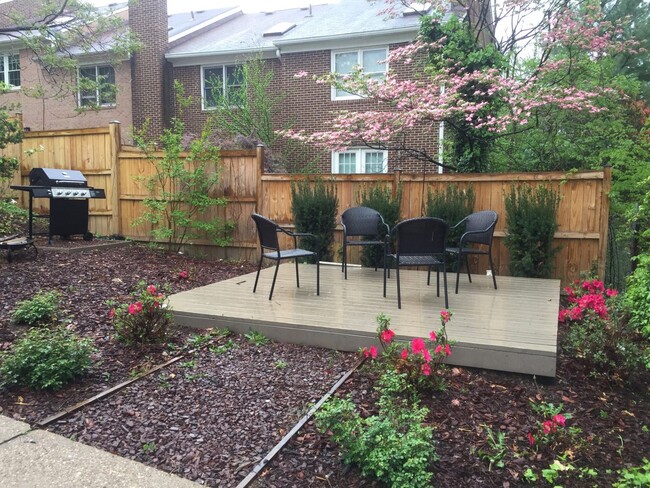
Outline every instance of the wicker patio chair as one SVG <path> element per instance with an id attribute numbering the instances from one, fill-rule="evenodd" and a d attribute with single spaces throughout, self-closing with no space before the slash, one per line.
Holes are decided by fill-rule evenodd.
<path id="1" fill-rule="evenodd" d="M 269 297 L 271 301 L 280 263 L 283 260 L 294 259 L 295 265 L 297 286 L 299 289 L 299 275 L 298 262 L 299 258 L 308 257 L 315 257 L 317 273 L 317 295 L 321 294 L 319 283 L 320 279 L 319 256 L 317 252 L 302 249 L 297 247 L 297 237 L 314 237 L 313 234 L 305 233 L 294 233 L 282 228 L 272 221 L 258 214 L 255 213 L 251 216 L 256 225 L 261 248 L 261 252 L 253 292 L 255 294 L 263 261 L 265 258 L 270 260 L 277 261 Z M 294 248 L 281 249 L 279 244 L 278 233 L 284 233 L 293 239 Z"/>
<path id="2" fill-rule="evenodd" d="M 353 207 L 344 211 L 341 217 L 341 223 L 343 231 L 343 240 L 342 271 L 347 280 L 347 246 L 382 246 L 384 257 L 387 253 L 387 239 L 390 231 L 389 227 L 385 222 L 381 214 L 376 210 L 366 207 Z M 358 237 L 362 239 L 349 239 L 352 237 Z"/>
<path id="3" fill-rule="evenodd" d="M 453 229 L 464 225 L 464 232 L 461 236 L 457 247 L 451 247 L 447 248 L 447 252 L 458 255 L 458 263 L 456 277 L 456 284 L 455 293 L 458 294 L 460 269 L 462 265 L 463 257 L 467 271 L 469 282 L 472 282 L 468 258 L 470 254 L 484 255 L 488 256 L 494 287 L 497 290 L 496 273 L 492 258 L 492 248 L 493 236 L 498 217 L 497 212 L 490 210 L 485 210 L 470 214 L 451 228 Z M 470 244 L 477 244 L 488 247 L 475 247 L 467 246 Z"/>
<path id="4" fill-rule="evenodd" d="M 444 285 L 445 303 L 445 308 L 448 308 L 448 299 L 446 265 L 446 244 L 450 226 L 442 219 L 430 217 L 423 217 L 405 220 L 397 224 L 392 231 L 396 238 L 396 252 L 386 256 L 384 268 L 384 298 L 386 294 L 386 282 L 388 266 L 391 259 L 395 262 L 396 270 L 398 309 L 401 308 L 400 267 L 405 266 L 428 266 L 427 285 L 430 285 L 431 268 L 436 267 L 437 277 L 437 296 L 440 296 L 440 271 L 442 267 Z"/>

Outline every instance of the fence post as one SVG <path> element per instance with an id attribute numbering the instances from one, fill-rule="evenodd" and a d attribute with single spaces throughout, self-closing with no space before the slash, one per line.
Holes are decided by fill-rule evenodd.
<path id="1" fill-rule="evenodd" d="M 394 177 L 392 183 L 392 197 L 395 198 L 397 194 L 400 182 L 401 170 L 398 168 L 394 170 Z"/>
<path id="2" fill-rule="evenodd" d="M 109 158 L 111 166 L 111 174 L 112 178 L 110 191 L 111 195 L 110 203 L 111 209 L 110 232 L 115 235 L 122 235 L 120 208 L 120 191 L 119 156 L 119 152 L 121 149 L 120 123 L 116 121 L 109 122 Z"/>
<path id="3" fill-rule="evenodd" d="M 259 214 L 264 215 L 263 203 L 263 192 L 262 177 L 264 173 L 264 144 L 258 144 L 256 148 L 257 154 L 257 165 L 256 188 L 255 187 L 256 195 L 256 207 L 255 212 Z"/>
<path id="4" fill-rule="evenodd" d="M 601 205 L 600 220 L 599 224 L 600 228 L 600 237 L 598 253 L 598 275 L 601 280 L 605 280 L 605 271 L 606 267 L 607 251 L 609 224 L 610 199 L 612 167 L 608 165 L 603 168 L 603 177 L 601 195 Z"/>

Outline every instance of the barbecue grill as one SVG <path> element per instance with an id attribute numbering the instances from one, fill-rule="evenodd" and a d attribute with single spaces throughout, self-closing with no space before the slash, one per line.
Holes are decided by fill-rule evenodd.
<path id="1" fill-rule="evenodd" d="M 29 238 L 33 238 L 33 217 L 44 217 L 49 219 L 48 242 L 51 243 L 52 236 L 57 235 L 67 239 L 73 235 L 82 235 L 85 240 L 92 240 L 93 236 L 88 230 L 89 198 L 105 198 L 105 190 L 89 187 L 86 179 L 81 171 L 45 168 L 35 168 L 30 171 L 29 177 L 30 185 L 19 185 L 11 186 L 12 189 L 26 191 L 30 194 L 29 203 Z M 50 212 L 48 216 L 34 215 L 33 210 L 33 198 L 50 198 Z"/>

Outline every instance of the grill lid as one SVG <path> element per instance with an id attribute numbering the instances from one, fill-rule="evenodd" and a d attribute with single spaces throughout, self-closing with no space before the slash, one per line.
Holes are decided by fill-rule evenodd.
<path id="1" fill-rule="evenodd" d="M 30 185 L 37 186 L 87 187 L 87 180 L 79 170 L 70 170 L 46 168 L 35 168 L 31 170 L 29 175 Z"/>

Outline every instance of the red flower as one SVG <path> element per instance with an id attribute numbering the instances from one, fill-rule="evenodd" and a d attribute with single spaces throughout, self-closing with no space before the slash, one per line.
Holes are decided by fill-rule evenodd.
<path id="1" fill-rule="evenodd" d="M 109 313 L 109 318 L 112 319 L 114 318 L 115 314 L 115 309 L 113 308 L 112 307 Z"/>
<path id="2" fill-rule="evenodd" d="M 377 350 L 376 346 L 371 346 L 369 349 L 364 347 L 362 351 L 363 354 L 366 358 L 370 357 L 374 359 L 377 357 Z"/>
<path id="3" fill-rule="evenodd" d="M 535 440 L 532 434 L 529 432 L 527 435 L 529 443 L 532 448 L 533 444 L 534 446 Z"/>
<path id="4" fill-rule="evenodd" d="M 429 335 L 431 341 L 435 341 L 437 340 L 437 336 L 435 331 L 431 331 Z"/>
<path id="5" fill-rule="evenodd" d="M 542 425 L 544 434 L 548 435 L 550 433 L 554 433 L 556 430 L 556 423 L 550 420 L 546 420 Z"/>
<path id="6" fill-rule="evenodd" d="M 189 278 L 189 274 L 187 271 L 183 270 L 178 273 L 179 280 L 180 279 L 187 279 Z"/>
<path id="7" fill-rule="evenodd" d="M 435 349 L 434 354 L 438 354 L 442 353 L 443 348 L 442 345 L 439 344 Z"/>
<path id="8" fill-rule="evenodd" d="M 564 322 L 570 315 L 570 310 L 568 309 L 564 309 L 560 310 L 558 317 L 559 322 Z"/>
<path id="9" fill-rule="evenodd" d="M 416 354 L 422 352 L 426 347 L 424 340 L 421 338 L 414 338 L 411 343 L 411 348 L 413 353 Z"/>
<path id="10" fill-rule="evenodd" d="M 452 353 L 451 349 L 449 345 L 450 344 L 445 344 L 445 354 L 448 356 L 450 356 Z"/>
<path id="11" fill-rule="evenodd" d="M 431 358 L 432 360 L 429 350 L 425 348 L 422 352 L 422 354 L 424 358 L 427 363 L 431 361 Z"/>
<path id="12" fill-rule="evenodd" d="M 443 324 L 444 324 L 448 323 L 451 318 L 452 314 L 447 310 L 442 310 L 440 313 L 440 317 Z"/>
<path id="13" fill-rule="evenodd" d="M 607 289 L 606 291 L 606 295 L 609 297 L 613 297 L 618 295 L 618 291 L 614 289 Z"/>
<path id="14" fill-rule="evenodd" d="M 562 415 L 561 414 L 557 414 L 552 418 L 553 422 L 563 427 L 565 427 L 566 418 Z"/>
<path id="15" fill-rule="evenodd" d="M 147 291 L 152 295 L 156 294 L 157 289 L 155 285 L 152 284 L 147 287 Z"/>
<path id="16" fill-rule="evenodd" d="M 421 371 L 423 375 L 428 376 L 431 374 L 431 369 L 428 363 L 424 363 L 421 367 Z"/>
<path id="17" fill-rule="evenodd" d="M 137 304 L 130 304 L 128 308 L 129 313 L 130 315 L 134 315 L 138 313 L 139 312 L 141 308 L 139 309 L 138 310 Z"/>
<path id="18" fill-rule="evenodd" d="M 402 350 L 401 357 L 403 360 L 407 360 L 409 354 L 407 349 L 406 348 Z"/>
<path id="19" fill-rule="evenodd" d="M 382 331 L 380 335 L 381 340 L 387 344 L 390 344 L 395 335 L 395 334 L 392 330 L 388 329 L 383 331 Z"/>

